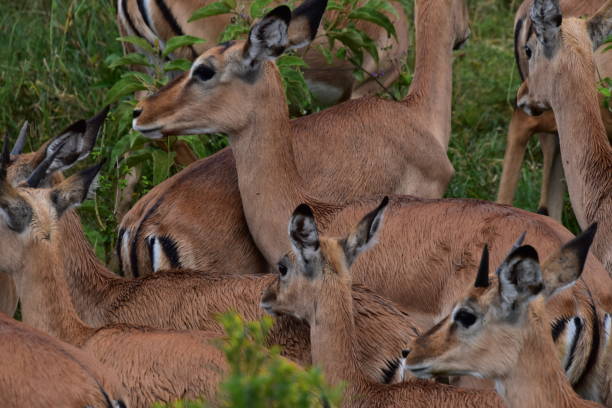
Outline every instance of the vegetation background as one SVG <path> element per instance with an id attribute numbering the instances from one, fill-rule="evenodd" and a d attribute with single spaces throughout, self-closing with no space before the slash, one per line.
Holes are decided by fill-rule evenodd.
<path id="1" fill-rule="evenodd" d="M 123 71 L 108 66 L 122 54 L 116 25 L 115 0 L 3 0 L 0 15 L 0 132 L 7 132 L 14 140 L 23 121 L 28 120 L 34 126 L 25 151 L 34 149 L 76 120 L 89 117 L 102 108 L 108 91 L 120 78 Z M 466 47 L 455 53 L 452 131 L 449 154 L 457 172 L 445 196 L 494 200 L 499 184 L 507 129 L 519 81 L 513 57 L 513 17 L 520 0 L 469 0 L 472 35 Z M 153 186 L 181 169 L 172 163 L 172 154 L 146 144 L 142 137 L 129 130 L 130 105 L 123 103 L 115 104 L 89 164 L 101 157 L 110 158 L 96 199 L 85 204 L 80 211 L 87 234 L 102 259 L 108 260 L 113 252 L 117 222 L 114 212 L 116 203 L 115 188 L 121 184 L 130 167 L 140 161 L 145 165 L 143 176 L 134 196 L 134 202 Z M 529 145 L 514 206 L 534 211 L 538 203 L 541 174 L 541 153 L 535 138 Z M 217 138 L 190 137 L 189 141 L 201 158 L 225 146 L 225 140 Z M 567 199 L 563 223 L 576 232 L 577 226 Z M 130 160 L 120 160 L 125 152 L 131 152 Z M 413 54 L 408 57 L 408 68 L 413 66 Z M 414 33 L 412 29 L 411 42 L 414 46 Z M 414 1 L 406 1 L 410 8 Z"/>

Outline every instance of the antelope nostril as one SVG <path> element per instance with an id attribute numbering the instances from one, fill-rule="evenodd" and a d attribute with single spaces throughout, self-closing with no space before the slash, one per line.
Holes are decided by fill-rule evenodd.
<path id="1" fill-rule="evenodd" d="M 403 358 L 407 358 L 407 357 L 409 354 L 411 350 L 407 349 L 409 350 L 402 350 L 402 356 Z"/>
<path id="2" fill-rule="evenodd" d="M 134 119 L 138 118 L 141 114 L 142 113 L 142 109 L 134 109 L 133 112 L 133 117 Z"/>

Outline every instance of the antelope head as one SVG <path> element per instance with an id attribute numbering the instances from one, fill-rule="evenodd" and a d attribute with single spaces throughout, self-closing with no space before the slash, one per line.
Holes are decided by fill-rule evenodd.
<path id="1" fill-rule="evenodd" d="M 579 91 L 580 87 L 592 80 L 594 69 L 592 52 L 600 46 L 612 31 L 612 1 L 607 1 L 598 12 L 587 20 L 573 18 L 563 19 L 558 0 L 534 0 L 530 14 L 534 35 L 527 39 L 525 50 L 528 60 L 529 79 L 519 89 L 517 98 L 518 106 L 531 115 L 537 115 L 551 108 L 550 98 L 557 90 L 556 78 L 560 72 L 574 72 L 578 67 L 587 69 L 583 72 L 588 72 L 590 76 L 580 84 L 575 84 L 575 90 Z M 585 60 L 590 66 L 584 68 Z M 588 58 L 576 58 L 584 55 Z"/>
<path id="2" fill-rule="evenodd" d="M 271 315 L 290 315 L 312 322 L 317 303 L 323 302 L 331 290 L 337 296 L 349 293 L 348 301 L 352 303 L 351 290 L 352 278 L 349 271 L 351 265 L 361 253 L 375 245 L 382 226 L 383 217 L 389 198 L 385 198 L 375 210 L 366 215 L 349 235 L 343 239 L 319 237 L 313 213 L 307 205 L 302 204 L 294 211 L 289 224 L 289 234 L 292 250 L 277 263 L 278 279 L 267 288 L 262 297 L 261 306 Z"/>
<path id="3" fill-rule="evenodd" d="M 252 27 L 246 41 L 231 41 L 208 50 L 195 60 L 190 70 L 173 81 L 153 95 L 141 101 L 134 111 L 133 128 L 150 139 L 179 134 L 199 134 L 219 132 L 231 133 L 244 128 L 258 110 L 271 108 L 261 104 L 267 94 L 282 99 L 284 107 L 283 90 L 278 71 L 273 61 L 285 51 L 306 46 L 314 39 L 328 0 L 307 0 L 293 12 L 286 6 L 279 6 L 271 11 Z"/>
<path id="4" fill-rule="evenodd" d="M 576 281 L 581 275 L 588 251 L 596 231 L 596 224 L 585 232 L 565 245 L 540 267 L 536 250 L 530 246 L 515 246 L 498 269 L 494 278 L 488 276 L 488 251 L 485 247 L 474 287 L 454 308 L 451 314 L 415 341 L 407 357 L 406 366 L 414 375 L 424 378 L 436 376 L 470 375 L 496 380 L 509 377 L 522 353 L 528 353 L 531 324 L 537 321 L 542 326 L 544 301 Z M 549 335 L 548 331 L 542 330 L 543 335 Z"/>
<path id="5" fill-rule="evenodd" d="M 80 120 L 70 125 L 56 137 L 43 144 L 37 151 L 30 153 L 22 153 L 25 146 L 28 130 L 27 122 L 23 127 L 8 157 L 7 181 L 15 186 L 29 179 L 31 186 L 49 187 L 60 179 L 54 180 L 60 176 L 59 172 L 67 170 L 76 163 L 86 158 L 93 149 L 109 109 L 107 107 L 89 120 Z M 35 177 L 31 178 L 34 173 Z"/>
<path id="6" fill-rule="evenodd" d="M 13 187 L 7 180 L 6 173 L 6 156 L 3 155 L 2 166 L 0 173 L 0 271 L 10 274 L 16 274 L 23 269 L 24 260 L 35 256 L 41 245 L 48 245 L 53 242 L 58 220 L 67 210 L 80 204 L 85 199 L 95 183 L 93 182 L 99 172 L 101 165 L 87 169 L 69 178 L 52 188 Z M 51 161 L 47 161 L 47 166 L 52 165 Z"/>

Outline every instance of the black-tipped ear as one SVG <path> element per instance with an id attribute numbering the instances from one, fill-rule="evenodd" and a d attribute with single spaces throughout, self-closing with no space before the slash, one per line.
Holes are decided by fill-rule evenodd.
<path id="1" fill-rule="evenodd" d="M 22 153 L 27 138 L 29 127 L 29 122 L 25 121 L 20 131 L 17 139 L 13 148 L 11 152 L 11 155 L 18 155 Z"/>
<path id="2" fill-rule="evenodd" d="M 346 239 L 342 242 L 344 249 L 346 259 L 349 266 L 354 262 L 358 255 L 370 248 L 376 244 L 382 225 L 385 211 L 389 202 L 389 197 L 385 197 L 378 207 L 366 215 L 364 217 Z"/>
<path id="3" fill-rule="evenodd" d="M 306 0 L 298 7 L 293 11 L 290 25 L 289 26 L 289 49 L 295 49 L 303 47 L 313 41 L 316 35 L 321 21 L 327 6 L 328 0 Z"/>
<path id="4" fill-rule="evenodd" d="M 288 39 L 288 29 L 291 19 L 291 11 L 288 7 L 283 5 L 275 8 L 271 11 L 252 27 L 243 51 L 243 64 L 249 68 L 255 68 L 261 62 L 268 59 L 273 59 L 281 55 L 286 49 L 289 44 Z"/>
<path id="5" fill-rule="evenodd" d="M 551 256 L 544 264 L 542 268 L 545 290 L 545 295 L 549 297 L 560 290 L 574 283 L 582 274 L 589 250 L 594 239 L 597 229 L 597 224 L 593 224 L 584 232 L 564 245 L 558 252 Z"/>
<path id="6" fill-rule="evenodd" d="M 310 207 L 305 204 L 301 204 L 295 209 L 290 220 L 289 227 L 289 235 L 292 247 L 302 267 L 304 273 L 310 276 L 314 276 L 320 264 L 320 242 L 316 224 L 313 213 Z"/>
<path id="7" fill-rule="evenodd" d="M 86 169 L 72 176 L 61 183 L 51 191 L 51 201 L 57 212 L 60 217 L 66 210 L 79 205 L 86 199 L 91 196 L 97 187 L 97 178 L 105 162 Z"/>
<path id="8" fill-rule="evenodd" d="M 587 21 L 587 29 L 593 45 L 593 50 L 598 49 L 611 34 L 612 36 L 612 1 L 608 1 Z"/>
<path id="9" fill-rule="evenodd" d="M 499 291 L 501 299 L 500 304 L 504 313 L 508 315 L 512 315 L 518 310 L 520 310 L 520 306 L 528 303 L 531 299 L 542 291 L 543 287 L 542 274 L 540 268 L 537 251 L 531 245 L 526 245 L 513 250 L 502 264 L 497 271 L 499 278 Z"/>
<path id="10" fill-rule="evenodd" d="M 558 0 L 534 0 L 530 15 L 536 34 L 538 41 L 543 45 L 544 51 L 544 55 L 548 58 L 553 56 L 561 39 L 559 35 L 562 22 L 562 15 Z"/>
<path id="11" fill-rule="evenodd" d="M 485 244 L 484 248 L 482 253 L 481 260 L 476 279 L 474 286 L 478 288 L 486 288 L 490 285 L 489 278 L 489 254 L 488 245 Z"/>

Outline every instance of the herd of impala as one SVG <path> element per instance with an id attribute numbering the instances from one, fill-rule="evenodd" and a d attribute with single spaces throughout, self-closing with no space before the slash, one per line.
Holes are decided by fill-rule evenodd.
<path id="1" fill-rule="evenodd" d="M 163 44 L 172 36 L 190 33 L 210 40 L 172 54 L 194 60 L 191 69 L 154 94 L 141 99 L 134 112 L 133 128 L 149 138 L 224 132 L 232 146 L 196 162 L 150 191 L 122 218 L 117 247 L 123 277 L 115 274 L 96 258 L 74 209 L 94 191 L 101 164 L 65 178 L 60 173 L 89 156 L 109 110 L 73 124 L 34 153 L 22 153 L 28 130 L 25 126 L 11 148 L 6 136 L 0 158 L 0 355 L 0 406 L 5 407 L 150 407 L 153 402 L 202 397 L 213 399 L 229 365 L 215 344 L 224 334 L 215 316 L 232 309 L 248 319 L 276 316 L 266 343 L 282 345 L 282 356 L 301 366 L 318 365 L 331 383 L 345 382 L 344 407 L 545 407 L 612 406 L 612 147 L 612 115 L 597 93 L 597 80 L 612 74 L 612 57 L 603 44 L 612 33 L 612 0 L 525 0 L 517 12 L 514 29 L 516 60 L 522 80 L 510 126 L 498 203 L 466 199 L 441 199 L 455 170 L 446 155 L 451 134 L 452 50 L 466 42 L 469 32 L 466 0 L 415 0 L 415 75 L 405 100 L 393 101 L 372 96 L 397 78 L 408 47 L 408 22 L 402 8 L 390 14 L 399 38 L 390 40 L 381 27 L 363 21 L 361 26 L 382 50 L 380 63 L 365 59 L 364 69 L 382 72 L 377 81 L 356 82 L 344 60 L 327 63 L 317 47 L 319 26 L 328 0 L 306 0 L 294 10 L 280 4 L 252 26 L 247 40 L 212 45 L 229 20 L 226 15 L 189 23 L 189 15 L 210 0 L 118 0 L 119 32 Z M 292 49 L 310 64 L 304 75 L 315 96 L 333 107 L 298 119 L 290 119 L 275 58 Z M 511 207 L 526 143 L 533 133 L 540 133 L 544 162 L 541 215 Z M 559 223 L 566 180 L 572 207 L 583 232 L 576 238 Z M 22 322 L 11 320 L 20 301 Z"/>

